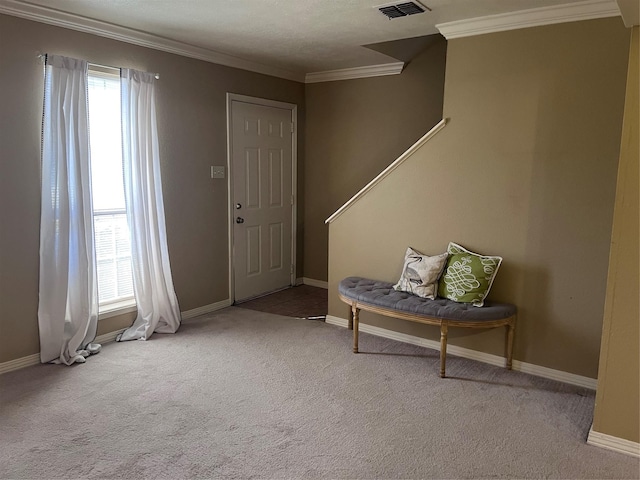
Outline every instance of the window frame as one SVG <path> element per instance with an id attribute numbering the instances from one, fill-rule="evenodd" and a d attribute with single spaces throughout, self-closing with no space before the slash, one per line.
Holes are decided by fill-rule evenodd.
<path id="1" fill-rule="evenodd" d="M 131 296 L 117 298 L 117 299 L 100 302 L 98 297 L 98 314 L 100 320 L 136 311 L 137 307 L 133 293 Z M 120 70 L 117 68 L 103 66 L 89 63 L 88 67 L 87 76 L 90 77 L 112 80 L 120 80 Z M 124 214 L 126 217 L 126 209 L 96 210 L 92 208 L 92 221 L 95 221 L 95 217 L 111 215 L 119 215 Z M 89 121 L 89 132 L 92 127 Z M 97 274 L 97 262 L 96 264 L 96 276 Z M 94 249 L 95 247 L 95 238 L 94 240 Z"/>

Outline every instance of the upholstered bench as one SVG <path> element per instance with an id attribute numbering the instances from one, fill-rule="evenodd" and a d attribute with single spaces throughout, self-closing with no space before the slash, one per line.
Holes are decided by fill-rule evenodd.
<path id="1" fill-rule="evenodd" d="M 507 326 L 506 343 L 506 369 L 512 369 L 512 350 L 517 310 L 515 306 L 510 304 L 502 304 L 486 301 L 482 307 L 477 307 L 467 303 L 459 303 L 443 298 L 427 299 L 393 289 L 393 284 L 359 277 L 347 277 L 339 283 L 339 298 L 350 306 L 349 319 L 349 329 L 353 329 L 353 351 L 358 354 L 359 311 L 363 310 L 395 318 L 426 324 L 440 326 L 440 376 L 445 378 L 445 367 L 448 327 L 475 328 L 493 328 Z"/>

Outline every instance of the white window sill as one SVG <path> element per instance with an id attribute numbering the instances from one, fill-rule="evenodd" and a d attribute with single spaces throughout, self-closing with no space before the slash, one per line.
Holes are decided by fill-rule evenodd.
<path id="1" fill-rule="evenodd" d="M 99 306 L 99 320 L 101 320 L 128 313 L 133 312 L 137 310 L 136 304 L 134 299 L 127 299 L 122 301 L 105 304 Z"/>

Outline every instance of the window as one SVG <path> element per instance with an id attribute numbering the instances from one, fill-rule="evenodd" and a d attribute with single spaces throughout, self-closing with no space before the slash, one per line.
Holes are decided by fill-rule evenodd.
<path id="1" fill-rule="evenodd" d="M 91 157 L 93 212 L 98 284 L 99 308 L 102 313 L 134 305 L 130 241 L 125 208 L 122 154 L 120 86 L 119 71 L 115 69 L 106 69 L 90 66 L 88 78 L 89 138 Z"/>

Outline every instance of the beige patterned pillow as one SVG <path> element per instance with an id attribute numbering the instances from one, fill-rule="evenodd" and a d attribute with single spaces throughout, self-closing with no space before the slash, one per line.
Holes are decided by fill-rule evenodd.
<path id="1" fill-rule="evenodd" d="M 407 292 L 424 298 L 435 299 L 438 289 L 438 280 L 445 266 L 448 255 L 447 253 L 429 257 L 409 247 L 406 252 L 405 257 L 403 271 L 397 284 L 393 287 L 395 290 Z"/>

